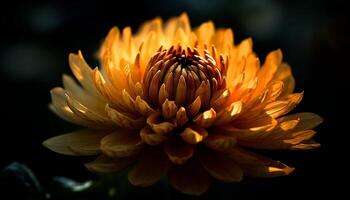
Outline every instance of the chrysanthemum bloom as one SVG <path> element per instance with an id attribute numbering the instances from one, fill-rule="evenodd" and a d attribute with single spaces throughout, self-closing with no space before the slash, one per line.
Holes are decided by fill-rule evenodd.
<path id="1" fill-rule="evenodd" d="M 63 75 L 63 88 L 58 87 L 51 90 L 52 99 L 51 110 L 65 120 L 86 127 L 82 130 L 54 137 L 45 141 L 43 145 L 56 152 L 74 156 L 98 155 L 97 159 L 85 165 L 89 170 L 97 172 L 112 172 L 131 166 L 128 176 L 129 181 L 135 186 L 149 186 L 155 183 L 163 176 L 168 176 L 171 185 L 183 193 L 195 195 L 203 194 L 209 187 L 211 177 L 226 182 L 238 182 L 242 180 L 243 175 L 255 177 L 274 177 L 290 174 L 294 169 L 281 163 L 244 149 L 310 149 L 320 146 L 311 139 L 315 133 L 312 129 L 321 123 L 322 119 L 313 113 L 300 113 L 284 116 L 301 101 L 303 93 L 294 93 L 294 80 L 289 66 L 282 62 L 282 52 L 278 50 L 269 53 L 262 65 L 252 49 L 252 39 L 247 39 L 235 46 L 232 29 L 215 29 L 213 22 L 202 23 L 196 30 L 191 28 L 187 15 L 183 14 L 164 23 L 158 18 L 144 24 L 134 36 L 128 26 L 120 32 L 118 28 L 111 29 L 100 50 L 101 67 L 93 69 L 85 62 L 81 52 L 69 56 L 70 68 L 80 84 L 76 83 L 70 76 Z"/>

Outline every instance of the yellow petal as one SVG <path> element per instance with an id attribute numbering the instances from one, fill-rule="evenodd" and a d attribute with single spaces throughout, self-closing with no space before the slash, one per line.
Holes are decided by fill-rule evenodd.
<path id="1" fill-rule="evenodd" d="M 135 167 L 132 168 L 128 175 L 128 179 L 132 185 L 139 186 L 149 186 L 157 182 L 164 175 L 165 175 L 169 167 L 169 161 L 167 157 L 164 153 L 162 149 L 157 147 L 151 147 L 153 148 L 148 148 L 143 151 L 143 155 L 142 153 L 140 160 L 136 163 Z"/>
<path id="2" fill-rule="evenodd" d="M 101 141 L 101 150 L 107 155 L 111 157 L 126 157 L 137 154 L 138 153 L 143 149 L 144 145 L 138 133 L 138 132 L 125 129 L 120 129 L 104 137 Z"/>
<path id="3" fill-rule="evenodd" d="M 155 133 L 149 126 L 145 126 L 140 132 L 140 135 L 142 139 L 146 144 L 153 145 L 158 145 L 163 143 L 167 138 L 166 136 L 159 134 Z"/>
<path id="4" fill-rule="evenodd" d="M 74 114 L 67 104 L 67 101 L 65 96 L 65 92 L 62 88 L 56 87 L 50 91 L 51 95 L 52 102 L 50 106 L 49 107 L 52 111 L 60 117 L 69 122 L 88 127 L 96 127 L 95 123 L 84 119 Z"/>
<path id="5" fill-rule="evenodd" d="M 72 54 L 72 52 L 69 56 L 69 64 L 73 73 L 78 80 L 87 91 L 92 94 L 96 96 L 99 96 L 99 94 L 93 82 L 91 74 L 92 72 L 92 70 L 88 65 L 84 59 L 82 55 L 81 51 L 79 51 L 78 54 Z"/>
<path id="6" fill-rule="evenodd" d="M 175 189 L 185 194 L 193 195 L 197 195 L 197 196 L 201 195 L 206 192 L 209 188 L 210 184 L 210 177 L 206 171 L 202 166 L 197 159 L 192 159 L 183 165 L 173 165 L 169 170 L 168 175 L 170 183 Z"/>
<path id="7" fill-rule="evenodd" d="M 86 129 L 78 131 L 56 136 L 46 140 L 43 143 L 44 146 L 55 152 L 67 155 L 75 156 L 88 155 L 97 155 L 100 151 L 100 140 L 109 132 L 104 132 L 93 130 L 89 130 Z"/>
<path id="8" fill-rule="evenodd" d="M 190 144 L 196 144 L 202 141 L 208 136 L 208 131 L 207 133 L 206 129 L 196 126 L 190 125 L 192 126 L 187 126 L 185 130 L 180 134 L 181 138 L 186 142 Z"/>
<path id="9" fill-rule="evenodd" d="M 63 84 L 66 92 L 71 96 L 76 99 L 80 102 L 88 107 L 92 107 L 94 109 L 98 109 L 102 110 L 104 109 L 103 106 L 105 102 L 102 98 L 98 97 L 95 96 L 89 93 L 90 92 L 85 90 L 80 86 L 76 83 L 76 82 L 71 76 L 67 75 L 63 75 Z"/>
<path id="10" fill-rule="evenodd" d="M 90 108 L 87 107 L 79 102 L 75 99 L 70 96 L 66 93 L 66 96 L 67 104 L 72 111 L 78 116 L 84 119 L 89 121 L 98 123 L 102 124 L 111 125 L 111 121 L 108 119 L 107 114 L 103 111 L 98 110 Z"/>
<path id="11" fill-rule="evenodd" d="M 125 168 L 131 164 L 135 159 L 135 157 L 117 158 L 112 158 L 102 154 L 99 156 L 93 161 L 85 164 L 85 166 L 89 171 L 103 173 L 107 173 L 119 171 Z"/>
<path id="12" fill-rule="evenodd" d="M 192 145 L 190 145 L 181 140 L 177 139 L 171 139 L 166 142 L 164 148 L 165 151 L 171 161 L 176 164 L 183 164 L 189 159 L 193 156 L 194 151 Z"/>
<path id="13" fill-rule="evenodd" d="M 228 157 L 226 157 L 220 153 L 216 153 L 212 150 L 210 150 L 206 148 L 200 148 L 199 153 L 199 159 L 204 167 L 210 175 L 217 179 L 221 181 L 228 182 L 239 182 L 241 181 L 243 177 L 243 173 L 240 167 L 233 161 Z"/>
<path id="14" fill-rule="evenodd" d="M 241 149 L 236 148 L 231 150 L 231 151 L 228 155 L 241 167 L 245 175 L 255 177 L 271 177 L 282 176 L 290 174 L 294 169 L 294 168 L 289 167 L 278 161 L 275 161 L 264 157 L 242 149 Z"/>

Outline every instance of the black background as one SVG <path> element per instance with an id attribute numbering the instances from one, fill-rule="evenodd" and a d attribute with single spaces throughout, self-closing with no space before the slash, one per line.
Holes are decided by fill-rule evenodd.
<path id="1" fill-rule="evenodd" d="M 242 199 L 249 197 L 268 197 L 272 198 L 299 197 L 320 197 L 329 193 L 334 197 L 340 194 L 346 184 L 340 184 L 340 180 L 346 180 L 347 167 L 346 163 L 348 155 L 344 143 L 349 132 L 346 128 L 348 119 L 346 112 L 348 98 L 345 97 L 349 91 L 348 74 L 349 63 L 348 56 L 350 26 L 348 14 L 349 10 L 345 2 L 335 1 L 285 1 L 263 0 L 232 1 L 228 0 L 212 1 L 208 0 L 150 1 L 127 0 L 127 1 L 100 2 L 74 1 L 12 2 L 8 5 L 1 4 L 0 74 L 1 86 L 0 106 L 1 111 L 0 150 L 0 170 L 13 161 L 19 161 L 31 168 L 43 184 L 50 182 L 52 176 L 64 176 L 80 181 L 95 177 L 82 166 L 83 159 L 58 155 L 42 147 L 42 141 L 52 136 L 75 130 L 79 128 L 61 120 L 49 111 L 47 106 L 50 101 L 49 89 L 61 85 L 61 77 L 63 73 L 71 74 L 68 65 L 68 54 L 81 49 L 91 67 L 99 64 L 93 55 L 111 27 L 116 25 L 120 28 L 130 25 L 134 31 L 144 21 L 160 16 L 164 19 L 187 12 L 190 18 L 192 26 L 197 26 L 204 21 L 213 20 L 217 27 L 233 27 L 236 44 L 249 36 L 254 40 L 254 48 L 262 61 L 269 51 L 279 48 L 283 51 L 285 61 L 291 65 L 297 82 L 296 91 L 305 91 L 303 102 L 292 112 L 305 111 L 317 113 L 326 120 L 318 129 L 319 134 L 314 138 L 323 145 L 318 149 L 306 152 L 262 152 L 297 168 L 295 172 L 287 177 L 271 179 L 246 179 L 238 186 L 221 186 L 220 193 L 211 192 L 202 198 Z M 184 197 L 172 191 L 176 197 Z M 0 196 L 3 191 L 0 187 Z"/>

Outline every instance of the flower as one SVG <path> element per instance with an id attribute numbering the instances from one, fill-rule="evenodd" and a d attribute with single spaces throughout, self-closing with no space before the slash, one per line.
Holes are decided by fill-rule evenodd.
<path id="1" fill-rule="evenodd" d="M 164 23 L 160 18 L 145 23 L 136 34 L 132 34 L 130 27 L 126 27 L 121 32 L 115 27 L 111 29 L 99 52 L 102 68 L 91 69 L 84 59 L 81 52 L 69 55 L 69 64 L 74 75 L 80 84 L 67 75 L 62 76 L 64 88 L 58 87 L 51 90 L 52 102 L 50 106 L 51 110 L 65 120 L 85 127 L 85 129 L 51 138 L 42 143 L 48 148 L 58 153 L 77 156 L 98 155 L 97 159 L 85 165 L 89 170 L 97 172 L 108 172 L 117 171 L 132 165 L 127 177 L 133 185 L 146 186 L 154 184 L 163 176 L 168 176 L 170 184 L 180 192 L 193 195 L 202 195 L 209 187 L 211 178 L 226 182 L 238 182 L 242 180 L 243 175 L 255 177 L 276 177 L 290 174 L 294 168 L 254 153 L 245 149 L 310 149 L 320 146 L 311 139 L 315 133 L 312 129 L 321 123 L 322 119 L 314 113 L 300 113 L 284 116 L 301 101 L 304 93 L 293 93 L 295 82 L 288 64 L 282 62 L 282 50 L 271 51 L 261 66 L 257 56 L 252 49 L 252 40 L 248 38 L 235 46 L 231 29 L 216 29 L 211 21 L 202 24 L 193 30 L 185 13 Z"/>

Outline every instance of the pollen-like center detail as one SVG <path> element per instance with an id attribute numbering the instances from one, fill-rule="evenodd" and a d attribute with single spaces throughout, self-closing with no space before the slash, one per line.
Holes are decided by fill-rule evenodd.
<path id="1" fill-rule="evenodd" d="M 163 102 L 158 96 L 158 91 L 162 92 L 163 90 L 167 93 L 163 96 L 169 100 L 174 100 L 178 106 L 187 106 L 196 98 L 196 93 L 205 92 L 201 90 L 207 90 L 206 93 L 210 99 L 213 93 L 224 86 L 223 82 L 224 82 L 216 61 L 206 49 L 202 56 L 196 48 L 187 48 L 185 49 L 180 46 L 176 47 L 172 46 L 171 48 L 167 49 L 160 48 L 150 59 L 146 68 L 144 79 L 144 84 L 146 88 L 149 88 L 148 96 L 153 105 L 157 107 Z M 168 88 L 166 91 L 163 89 Z"/>

